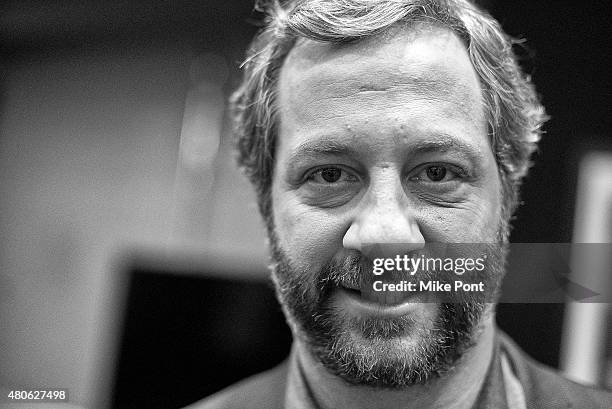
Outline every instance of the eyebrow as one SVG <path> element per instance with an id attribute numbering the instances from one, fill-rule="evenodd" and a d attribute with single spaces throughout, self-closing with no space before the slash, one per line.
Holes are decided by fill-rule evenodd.
<path id="1" fill-rule="evenodd" d="M 294 149 L 290 156 L 289 163 L 311 157 L 317 157 L 323 155 L 355 155 L 358 153 L 355 149 L 345 142 L 341 142 L 331 139 L 319 139 L 319 140 L 304 142 Z"/>
<path id="2" fill-rule="evenodd" d="M 452 136 L 444 133 L 436 133 L 435 137 L 417 141 L 412 144 L 410 150 L 419 153 L 444 152 L 451 151 L 456 151 L 468 157 L 473 161 L 478 162 L 484 160 L 484 156 L 480 149 L 471 144 Z"/>
<path id="3" fill-rule="evenodd" d="M 476 163 L 484 160 L 484 156 L 480 149 L 475 146 L 447 133 L 431 133 L 425 138 L 402 144 L 409 151 L 411 155 L 440 152 L 457 151 Z M 355 143 L 352 144 L 343 138 L 340 142 L 331 137 L 328 139 L 321 138 L 317 140 L 305 142 L 297 146 L 290 154 L 288 164 L 294 164 L 306 160 L 319 158 L 322 156 L 350 156 L 354 157 L 359 156 L 359 152 Z"/>

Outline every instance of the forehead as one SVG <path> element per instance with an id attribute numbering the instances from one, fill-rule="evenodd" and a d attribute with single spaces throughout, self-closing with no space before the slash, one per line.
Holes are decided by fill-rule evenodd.
<path id="1" fill-rule="evenodd" d="M 413 28 L 397 27 L 386 33 L 349 44 L 322 43 L 309 40 L 300 40 L 288 55 L 281 70 L 279 86 L 280 139 L 316 132 L 335 133 L 352 126 L 371 124 L 377 126 L 407 126 L 414 131 L 421 127 L 447 126 L 465 134 L 483 130 L 485 122 L 479 81 L 470 61 L 466 46 L 452 31 L 439 27 L 421 25 Z"/>

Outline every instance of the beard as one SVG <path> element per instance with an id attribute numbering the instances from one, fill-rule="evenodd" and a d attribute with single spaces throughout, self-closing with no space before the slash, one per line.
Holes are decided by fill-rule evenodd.
<path id="1" fill-rule="evenodd" d="M 452 299 L 445 298 L 443 302 L 428 303 L 435 312 L 425 317 L 411 313 L 401 316 L 356 316 L 338 307 L 334 301 L 334 293 L 342 286 L 347 287 L 364 286 L 372 276 L 371 261 L 362 253 L 352 250 L 341 258 L 334 258 L 318 271 L 303 271 L 295 267 L 287 255 L 280 247 L 274 234 L 270 234 L 273 265 L 273 278 L 278 298 L 294 335 L 302 341 L 316 358 L 332 373 L 352 384 L 373 386 L 396 389 L 415 384 L 423 384 L 450 371 L 478 339 L 484 317 L 490 312 L 496 298 L 504 271 L 506 244 L 485 245 L 484 250 L 487 260 L 487 269 L 478 275 L 484 280 L 487 291 L 483 293 L 463 293 Z M 452 282 L 451 275 L 444 276 L 426 272 L 418 278 Z"/>

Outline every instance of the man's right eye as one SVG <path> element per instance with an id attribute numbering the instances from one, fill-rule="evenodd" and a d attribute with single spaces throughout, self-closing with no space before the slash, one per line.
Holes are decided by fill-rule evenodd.
<path id="1" fill-rule="evenodd" d="M 334 184 L 346 182 L 349 183 L 354 182 L 358 182 L 359 180 L 356 176 L 350 173 L 346 170 L 342 168 L 338 167 L 323 167 L 325 168 L 320 168 L 314 171 L 307 176 L 306 180 L 312 182 L 319 184 Z"/>

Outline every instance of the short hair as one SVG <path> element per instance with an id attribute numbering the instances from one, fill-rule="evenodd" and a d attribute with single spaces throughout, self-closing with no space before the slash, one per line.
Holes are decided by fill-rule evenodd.
<path id="1" fill-rule="evenodd" d="M 487 13 L 466 0 L 291 0 L 282 4 L 275 0 L 258 4 L 259 10 L 266 13 L 265 25 L 254 38 L 243 66 L 243 80 L 230 99 L 230 115 L 232 119 L 239 164 L 254 186 L 262 215 L 271 228 L 271 188 L 278 131 L 277 104 L 278 78 L 285 58 L 299 38 L 339 44 L 353 42 L 382 33 L 399 24 L 429 23 L 447 28 L 459 36 L 466 46 L 471 63 L 479 79 L 490 141 L 498 167 L 502 191 L 502 217 L 507 224 L 518 203 L 520 185 L 530 166 L 530 158 L 541 136 L 541 127 L 547 117 L 529 76 L 523 73 L 512 47 L 516 41 L 504 33 L 498 22 Z"/>

